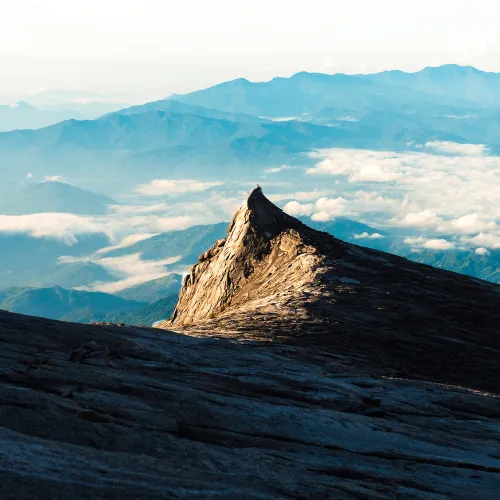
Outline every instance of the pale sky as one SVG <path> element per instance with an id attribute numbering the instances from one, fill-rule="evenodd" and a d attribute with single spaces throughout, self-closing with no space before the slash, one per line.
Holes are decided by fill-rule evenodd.
<path id="1" fill-rule="evenodd" d="M 174 92 L 186 92 L 238 77 L 259 81 L 303 71 L 363 73 L 395 68 L 410 71 L 446 63 L 469 64 L 488 71 L 500 71 L 500 34 L 498 28 L 500 3 L 493 0 L 292 0 L 0 0 L 0 103 L 9 103 L 43 89 L 75 89 L 92 92 L 101 91 L 136 102 L 165 97 Z"/>

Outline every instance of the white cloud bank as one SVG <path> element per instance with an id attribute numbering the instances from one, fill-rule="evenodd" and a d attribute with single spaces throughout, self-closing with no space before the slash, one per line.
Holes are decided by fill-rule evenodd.
<path id="1" fill-rule="evenodd" d="M 449 250 L 454 248 L 455 244 L 445 239 L 429 239 L 422 237 L 418 237 L 414 238 L 405 238 L 405 243 L 413 247 L 417 247 L 434 250 Z"/>
<path id="2" fill-rule="evenodd" d="M 453 244 L 461 247 L 500 248 L 500 173 L 500 157 L 487 154 L 488 148 L 482 145 L 470 145 L 436 141 L 425 145 L 445 155 L 421 151 L 398 152 L 345 149 L 317 150 L 310 155 L 319 161 L 315 166 L 306 170 L 306 174 L 315 178 L 324 177 L 344 178 L 351 184 L 359 184 L 361 188 L 357 191 L 347 190 L 342 193 L 344 213 L 353 213 L 358 218 L 375 222 L 381 226 L 397 226 L 407 231 L 412 229 L 418 232 L 425 232 L 427 239 L 420 247 L 442 249 Z M 311 212 L 314 205 L 312 201 L 307 206 L 292 204 L 286 205 L 297 212 Z M 453 241 L 446 239 L 447 243 L 440 241 L 443 235 L 448 235 Z"/>
<path id="3" fill-rule="evenodd" d="M 7 233 L 24 233 L 36 238 L 52 238 L 60 240 L 69 245 L 74 245 L 77 241 L 77 236 L 83 234 L 102 233 L 112 238 L 112 233 L 109 227 L 99 219 L 95 218 L 63 213 L 41 213 L 35 214 L 15 216 L 0 215 L 0 232 Z"/>
<path id="4" fill-rule="evenodd" d="M 338 197 L 334 199 L 325 197 L 320 198 L 314 203 L 301 204 L 300 202 L 295 200 L 287 203 L 284 207 L 284 211 L 289 214 L 296 217 L 303 216 L 311 216 L 311 219 L 317 221 L 327 221 L 333 219 L 338 216 L 346 214 L 346 206 L 347 200 L 341 197 Z"/>
<path id="5" fill-rule="evenodd" d="M 93 262 L 105 268 L 115 275 L 122 277 L 119 281 L 109 283 L 97 282 L 85 288 L 91 291 L 97 291 L 109 293 L 114 293 L 142 283 L 163 277 L 171 272 L 167 267 L 179 261 L 183 257 L 179 256 L 155 261 L 149 260 L 142 260 L 140 253 L 134 253 L 125 256 L 94 259 Z"/>
<path id="6" fill-rule="evenodd" d="M 266 174 L 272 174 L 279 173 L 285 170 L 293 169 L 295 167 L 293 167 L 289 165 L 280 165 L 282 166 L 272 168 L 264 169 L 263 173 Z"/>
<path id="7" fill-rule="evenodd" d="M 357 239 L 381 239 L 385 237 L 381 234 L 379 233 L 375 233 L 369 234 L 368 232 L 364 232 L 360 234 L 354 234 L 354 238 Z"/>
<path id="8" fill-rule="evenodd" d="M 431 149 L 443 153 L 448 154 L 455 155 L 478 156 L 483 155 L 488 152 L 487 146 L 482 144 L 464 144 L 447 141 L 432 141 L 425 144 L 425 148 Z"/>
<path id="9" fill-rule="evenodd" d="M 223 185 L 225 183 L 219 181 L 211 182 L 203 182 L 190 179 L 176 180 L 160 179 L 156 179 L 151 182 L 152 183 L 140 185 L 137 189 L 138 193 L 145 196 L 153 196 L 176 195 L 204 191 L 211 188 Z"/>

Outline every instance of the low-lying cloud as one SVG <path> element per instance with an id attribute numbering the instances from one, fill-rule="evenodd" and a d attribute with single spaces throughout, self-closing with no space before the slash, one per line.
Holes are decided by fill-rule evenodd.
<path id="1" fill-rule="evenodd" d="M 341 181 L 344 187 L 359 185 L 359 190 L 346 189 L 342 192 L 344 216 L 348 213 L 354 214 L 354 218 L 382 227 L 416 233 L 424 233 L 427 239 L 414 247 L 442 250 L 454 247 L 467 248 L 500 248 L 500 205 L 500 157 L 491 155 L 487 146 L 475 144 L 460 144 L 442 141 L 432 141 L 422 146 L 420 151 L 410 151 L 402 152 L 344 149 L 317 150 L 309 155 L 318 162 L 305 170 L 306 175 L 325 183 Z M 285 206 L 298 214 L 312 214 L 316 208 L 313 199 L 304 204 L 296 197 Z"/>
<path id="2" fill-rule="evenodd" d="M 62 241 L 68 245 L 74 245 L 78 240 L 78 236 L 84 234 L 100 233 L 105 234 L 109 237 L 112 237 L 112 232 L 102 220 L 95 218 L 63 213 L 41 213 L 37 214 L 14 216 L 0 215 L 0 232 L 7 233 L 24 233 L 36 238 L 53 238 Z"/>
<path id="3" fill-rule="evenodd" d="M 140 185 L 137 189 L 138 193 L 144 196 L 155 196 L 176 195 L 204 191 L 217 186 L 221 186 L 225 183 L 219 181 L 209 182 L 203 182 L 190 179 L 178 180 L 156 179 L 151 182 L 152 183 Z"/>
<path id="4" fill-rule="evenodd" d="M 347 200 L 341 197 L 334 198 L 336 199 L 324 197 L 318 199 L 315 203 L 302 204 L 295 200 L 287 203 L 284 207 L 285 212 L 293 216 L 310 216 L 312 220 L 319 221 L 327 221 L 341 215 L 347 215 L 348 213 L 346 209 Z"/>
<path id="5" fill-rule="evenodd" d="M 438 152 L 454 155 L 479 156 L 484 154 L 488 152 L 487 146 L 482 144 L 466 144 L 458 143 L 447 141 L 432 141 L 425 144 L 425 148 L 432 149 Z"/>
<path id="6" fill-rule="evenodd" d="M 368 232 L 364 232 L 360 234 L 354 234 L 354 238 L 357 239 L 381 239 L 385 236 L 379 233 L 375 233 L 369 234 Z"/>

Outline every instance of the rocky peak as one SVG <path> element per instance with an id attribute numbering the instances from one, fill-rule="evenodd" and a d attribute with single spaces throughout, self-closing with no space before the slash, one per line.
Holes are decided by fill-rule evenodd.
<path id="1" fill-rule="evenodd" d="M 212 248 L 203 253 L 184 281 L 179 301 L 169 325 L 186 325 L 219 317 L 229 312 L 242 311 L 274 309 L 282 305 L 284 299 L 292 294 L 296 297 L 306 290 L 314 280 L 315 270 L 319 262 L 316 248 L 311 245 L 311 236 L 323 234 L 309 228 L 298 220 L 286 214 L 265 197 L 261 188 L 257 186 L 236 214 L 229 226 L 227 238 L 217 241 Z"/>

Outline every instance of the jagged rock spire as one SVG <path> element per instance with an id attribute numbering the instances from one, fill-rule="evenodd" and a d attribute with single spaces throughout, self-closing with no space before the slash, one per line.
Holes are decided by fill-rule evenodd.
<path id="1" fill-rule="evenodd" d="M 303 234 L 313 231 L 298 220 L 286 214 L 265 197 L 259 185 L 250 194 L 229 225 L 227 238 L 216 242 L 214 246 L 200 256 L 199 261 L 191 270 L 190 274 L 185 278 L 178 303 L 169 325 L 185 325 L 214 318 L 227 312 L 229 307 L 244 307 L 259 300 L 262 305 L 268 306 L 274 301 L 270 298 L 289 287 L 298 288 L 308 267 L 305 263 L 305 256 L 314 253 L 313 249 L 305 250 L 306 246 Z M 274 286 L 267 278 L 272 275 L 281 268 L 280 283 Z"/>

